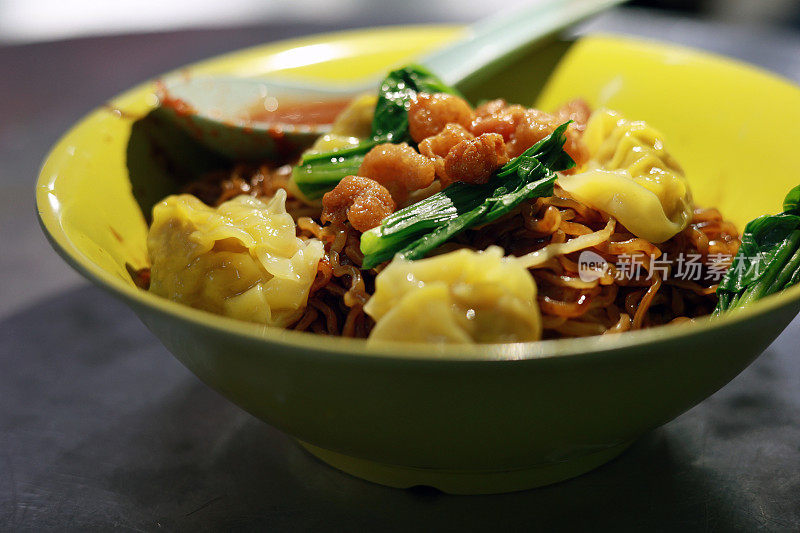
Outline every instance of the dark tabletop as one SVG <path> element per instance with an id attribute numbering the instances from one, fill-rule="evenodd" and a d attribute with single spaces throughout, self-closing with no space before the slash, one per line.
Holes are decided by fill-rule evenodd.
<path id="1" fill-rule="evenodd" d="M 590 529 L 715 531 L 800 530 L 800 318 L 791 325 L 757 361 L 717 394 L 667 425 L 643 437 L 618 459 L 579 478 L 541 489 L 497 496 L 453 497 L 430 490 L 396 490 L 374 485 L 335 471 L 304 452 L 285 435 L 246 414 L 200 383 L 166 351 L 125 306 L 81 279 L 50 251 L 36 224 L 32 202 L 34 178 L 45 151 L 69 125 L 94 106 L 136 82 L 193 60 L 248 45 L 342 27 L 283 24 L 272 26 L 115 37 L 0 48 L 0 526 L 0 530 L 315 529 L 407 529 L 414 526 L 470 529 Z M 765 29 L 721 26 L 628 10 L 605 16 L 588 27 L 639 34 L 696 46 L 749 60 L 800 82 L 800 35 Z M 351 21 L 354 26 L 407 20 Z"/>

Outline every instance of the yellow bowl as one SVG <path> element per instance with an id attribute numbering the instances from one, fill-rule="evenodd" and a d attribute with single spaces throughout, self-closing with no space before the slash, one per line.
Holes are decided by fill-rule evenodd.
<path id="1" fill-rule="evenodd" d="M 140 206 L 156 200 L 173 186 L 154 154 L 130 142 L 132 124 L 155 106 L 152 82 L 126 92 L 85 118 L 60 140 L 46 160 L 37 185 L 38 210 L 44 230 L 56 250 L 78 271 L 126 302 L 175 355 L 202 380 L 245 409 L 298 439 L 308 450 L 342 470 L 391 486 L 431 485 L 452 493 L 488 493 L 530 488 L 575 476 L 611 459 L 641 434 L 666 422 L 712 394 L 744 369 L 785 327 L 800 310 L 800 286 L 765 299 L 748 310 L 688 326 L 670 326 L 615 336 L 496 346 L 366 346 L 364 342 L 269 329 L 216 316 L 162 299 L 134 287 L 124 265 L 146 266 L 146 223 Z M 608 36 L 591 36 L 569 46 L 558 42 L 521 60 L 492 82 L 466 89 L 471 98 L 504 96 L 550 108 L 576 95 L 650 122 L 661 129 L 689 176 L 699 205 L 717 206 L 740 226 L 757 215 L 778 211 L 784 194 L 799 180 L 800 164 L 794 151 L 800 122 L 800 89 L 773 75 L 720 57 L 670 45 Z M 188 71 L 206 74 L 258 75 L 268 73 L 332 82 L 382 72 L 456 36 L 461 29 L 450 27 L 404 27 L 325 35 L 254 48 L 193 65 Z M 128 167 L 144 175 L 132 184 Z"/>

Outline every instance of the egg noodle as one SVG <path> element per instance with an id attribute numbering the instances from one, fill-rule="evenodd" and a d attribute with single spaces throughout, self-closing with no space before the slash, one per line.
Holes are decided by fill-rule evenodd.
<path id="1" fill-rule="evenodd" d="M 619 332 L 690 320 L 710 313 L 716 304 L 715 283 L 708 279 L 709 261 L 715 257 L 733 257 L 739 247 L 739 235 L 733 224 L 724 220 L 716 209 L 694 209 L 690 224 L 665 242 L 655 244 L 634 235 L 603 212 L 581 203 L 557 185 L 553 196 L 527 201 L 514 212 L 492 224 L 462 233 L 437 253 L 463 248 L 482 250 L 495 245 L 523 261 L 536 282 L 544 338 L 574 337 Z M 285 209 L 296 221 L 300 239 L 317 238 L 325 244 L 325 252 L 311 288 L 306 311 L 288 328 L 322 334 L 366 338 L 374 326 L 374 321 L 363 310 L 375 289 L 375 278 L 381 268 L 361 270 L 360 233 L 347 225 L 322 226 L 319 222 L 321 208 L 307 205 L 289 193 Z M 185 189 L 210 205 L 218 205 L 240 194 L 270 199 L 278 189 L 289 189 L 290 167 L 249 166 L 239 165 L 227 173 L 213 173 Z M 595 252 L 606 261 L 606 268 L 588 282 L 579 276 L 581 251 Z M 694 275 L 681 277 L 677 269 L 677 257 L 699 256 L 702 269 Z M 626 267 L 635 266 L 635 275 L 619 276 Z M 665 260 L 667 268 L 654 269 L 654 260 Z M 426 309 L 419 309 L 423 320 Z"/>

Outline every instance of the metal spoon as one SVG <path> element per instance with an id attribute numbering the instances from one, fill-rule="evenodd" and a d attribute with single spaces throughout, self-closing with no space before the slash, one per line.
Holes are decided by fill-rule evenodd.
<path id="1" fill-rule="evenodd" d="M 190 77 L 177 75 L 162 81 L 160 112 L 206 146 L 223 155 L 240 160 L 266 159 L 309 146 L 319 136 L 330 130 L 330 124 L 299 124 L 260 120 L 251 116 L 255 106 L 269 101 L 320 102 L 342 101 L 376 87 L 379 79 L 362 80 L 347 86 L 319 86 L 276 78 Z M 474 83 L 492 75 L 515 58 L 515 54 L 577 23 L 626 0 L 543 0 L 502 12 L 470 26 L 463 38 L 417 60 L 449 84 L 458 87 L 466 82 Z"/>

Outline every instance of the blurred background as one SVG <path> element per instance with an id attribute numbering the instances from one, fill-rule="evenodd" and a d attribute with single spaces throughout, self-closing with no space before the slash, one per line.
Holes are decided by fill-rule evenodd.
<path id="1" fill-rule="evenodd" d="M 481 0 L 406 0 L 402 2 L 383 0 L 227 0 L 223 2 L 210 2 L 191 0 L 120 0 L 108 1 L 86 0 L 0 0 L 0 43 L 12 44 L 90 36 L 183 29 L 214 28 L 284 22 L 293 23 L 337 24 L 342 26 L 443 21 L 468 22 L 486 15 L 497 9 L 497 3 Z M 638 0 L 630 3 L 631 7 L 650 8 L 678 12 L 698 18 L 723 20 L 727 22 L 766 25 L 770 24 L 791 26 L 800 24 L 800 3 L 796 0 Z M 523 0 L 507 0 L 503 5 L 517 4 Z"/>

